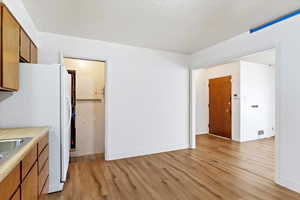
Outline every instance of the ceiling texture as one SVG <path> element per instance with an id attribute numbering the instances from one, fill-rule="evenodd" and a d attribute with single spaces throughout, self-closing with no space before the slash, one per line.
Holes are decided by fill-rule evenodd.
<path id="1" fill-rule="evenodd" d="M 55 33 L 130 45 L 148 48 L 172 51 L 189 54 L 210 46 L 244 32 L 250 29 L 296 10 L 300 8 L 300 0 L 39 0 L 23 0 L 24 3 L 39 31 Z"/>

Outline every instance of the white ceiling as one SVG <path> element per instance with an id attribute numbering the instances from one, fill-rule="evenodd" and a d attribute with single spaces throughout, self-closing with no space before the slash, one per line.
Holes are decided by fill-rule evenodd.
<path id="1" fill-rule="evenodd" d="M 38 0 L 23 0 L 37 27 L 40 31 L 56 33 L 81 37 L 149 48 L 180 52 L 189 54 L 230 38 L 249 29 L 300 8 L 300 0 Z"/>
<path id="2" fill-rule="evenodd" d="M 268 50 L 260 52 L 250 55 L 243 57 L 237 60 L 239 60 L 251 62 L 263 64 L 268 65 L 275 65 L 276 63 L 276 51 L 275 49 L 271 49 L 269 50 Z"/>

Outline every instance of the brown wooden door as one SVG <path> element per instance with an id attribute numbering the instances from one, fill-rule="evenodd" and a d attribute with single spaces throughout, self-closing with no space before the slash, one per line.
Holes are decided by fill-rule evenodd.
<path id="1" fill-rule="evenodd" d="M 231 76 L 226 76 L 228 77 L 224 77 L 212 79 L 209 80 L 209 133 L 212 134 L 223 137 L 230 138 L 231 138 Z"/>

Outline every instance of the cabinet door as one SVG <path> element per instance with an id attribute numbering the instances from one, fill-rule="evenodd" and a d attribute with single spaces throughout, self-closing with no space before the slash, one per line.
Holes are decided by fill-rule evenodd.
<path id="1" fill-rule="evenodd" d="M 24 60 L 22 61 L 29 62 L 30 62 L 30 50 L 31 42 L 29 38 L 26 33 L 25 33 L 23 29 L 21 29 L 20 32 L 20 57 Z"/>
<path id="2" fill-rule="evenodd" d="M 39 179 L 38 177 L 39 181 L 38 182 L 39 186 L 39 190 L 38 191 L 40 195 L 42 191 L 48 177 L 49 173 L 49 165 L 48 160 L 45 165 L 42 169 L 39 175 Z"/>
<path id="3" fill-rule="evenodd" d="M 38 52 L 36 51 L 38 51 L 36 46 L 31 42 L 31 49 L 30 47 L 31 51 L 31 57 L 30 62 L 36 64 L 38 63 Z"/>
<path id="4" fill-rule="evenodd" d="M 20 171 L 21 167 L 19 163 L 8 176 L 1 182 L 0 183 L 0 199 L 3 200 L 9 200 L 13 194 L 17 189 L 21 181 L 20 180 Z"/>
<path id="5" fill-rule="evenodd" d="M 49 177 L 46 181 L 46 182 L 39 197 L 39 200 L 44 200 L 48 199 L 47 196 L 48 198 L 47 193 L 48 195 L 49 183 Z"/>
<path id="6" fill-rule="evenodd" d="M 2 66 L 1 59 L 0 61 L 0 89 L 3 89 L 3 79 Z M 1 5 L 0 10 L 0 23 L 2 23 L 2 18 L 3 8 Z M 2 38 L 0 35 L 0 45 L 2 45 Z M 0 58 L 2 58 L 2 50 L 0 50 Z M 2 33 L 2 27 L 0 24 L 0 33 Z"/>
<path id="7" fill-rule="evenodd" d="M 23 182 L 22 181 L 21 188 L 21 199 L 24 200 L 38 200 L 38 172 L 37 163 L 35 163 L 34 167 L 30 170 L 29 174 L 28 174 Z"/>
<path id="8" fill-rule="evenodd" d="M 2 20 L 2 87 L 11 90 L 18 90 L 19 86 L 19 33 L 20 29 L 18 24 L 13 17 L 9 12 L 6 7 L 2 7 L 3 11 Z"/>
<path id="9" fill-rule="evenodd" d="M 12 200 L 20 200 L 21 198 L 20 189 L 18 189 L 11 199 Z"/>
<path id="10" fill-rule="evenodd" d="M 23 181 L 25 177 L 26 177 L 30 170 L 37 160 L 37 146 L 35 145 L 27 155 L 26 155 L 22 161 L 22 168 L 21 177 Z"/>

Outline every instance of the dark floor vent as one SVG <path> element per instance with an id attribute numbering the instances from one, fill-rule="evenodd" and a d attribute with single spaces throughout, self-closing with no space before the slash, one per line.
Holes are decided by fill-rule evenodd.
<path id="1" fill-rule="evenodd" d="M 264 130 L 259 130 L 258 133 L 259 136 L 264 135 Z"/>

